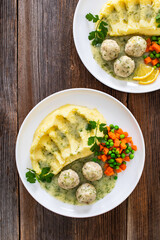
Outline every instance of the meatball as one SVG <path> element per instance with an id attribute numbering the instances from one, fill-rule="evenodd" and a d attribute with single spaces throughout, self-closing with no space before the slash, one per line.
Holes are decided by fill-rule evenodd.
<path id="1" fill-rule="evenodd" d="M 135 64 L 134 59 L 133 61 L 130 57 L 124 56 L 120 57 L 122 58 L 117 59 L 114 63 L 114 70 L 116 75 L 124 78 L 127 77 L 132 74 L 135 68 Z"/>
<path id="2" fill-rule="evenodd" d="M 101 46 L 101 50 L 100 48 L 101 54 L 103 59 L 107 61 L 110 61 L 118 57 L 118 56 L 120 52 L 120 48 L 116 41 L 108 39 L 107 39 L 105 40 L 104 40 Z"/>
<path id="3" fill-rule="evenodd" d="M 94 181 L 98 180 L 102 178 L 103 172 L 101 167 L 98 163 L 92 162 L 88 162 L 86 163 L 85 163 L 82 169 L 83 174 L 86 179 L 90 181 Z"/>
<path id="4" fill-rule="evenodd" d="M 88 204 L 94 201 L 96 197 L 96 190 L 94 186 L 88 183 L 84 183 L 86 184 L 82 184 L 77 190 L 76 195 L 77 199 L 80 203 L 84 203 Z"/>
<path id="5" fill-rule="evenodd" d="M 139 57 L 143 55 L 143 54 L 146 50 L 147 45 L 146 40 L 139 36 L 133 36 L 135 37 L 131 37 L 128 41 L 125 47 L 125 51 L 127 55 L 135 57 Z"/>
<path id="6" fill-rule="evenodd" d="M 79 184 L 80 180 L 79 182 L 79 177 L 77 173 L 74 171 L 70 169 L 64 171 L 62 171 L 58 178 L 58 185 L 62 188 L 68 190 L 66 189 L 71 189 L 75 187 Z"/>

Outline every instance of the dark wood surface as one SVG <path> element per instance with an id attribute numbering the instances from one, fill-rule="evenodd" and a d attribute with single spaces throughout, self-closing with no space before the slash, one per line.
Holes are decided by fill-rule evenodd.
<path id="1" fill-rule="evenodd" d="M 160 235 L 160 118 L 160 91 L 146 94 L 127 94 L 110 89 L 99 82 L 85 69 L 78 56 L 74 45 L 72 31 L 72 22 L 77 0 L 0 0 L 0 97 L 1 101 L 0 130 L 1 165 L 0 170 L 0 240 L 14 240 L 18 239 L 25 240 L 99 240 L 160 240 Z M 104 91 L 117 98 L 130 109 L 138 121 L 142 129 L 144 135 L 146 146 L 146 162 L 142 177 L 137 187 L 128 199 L 112 211 L 97 217 L 86 219 L 73 219 L 57 215 L 47 210 L 38 204 L 28 193 L 23 186 L 16 170 L 15 157 L 15 145 L 17 132 L 22 122 L 30 110 L 41 100 L 47 96 L 57 91 L 77 87 L 87 87 Z"/>

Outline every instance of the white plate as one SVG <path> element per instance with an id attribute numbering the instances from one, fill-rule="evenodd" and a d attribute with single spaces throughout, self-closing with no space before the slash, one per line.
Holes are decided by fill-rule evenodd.
<path id="1" fill-rule="evenodd" d="M 88 22 L 86 18 L 85 17 L 87 13 L 98 14 L 99 14 L 100 10 L 105 2 L 107 2 L 107 0 L 79 0 L 75 13 L 74 17 L 73 26 L 73 32 L 75 45 L 78 53 L 81 59 L 81 60 L 90 73 L 101 82 L 106 85 L 114 89 L 125 92 L 136 93 L 142 93 L 154 91 L 160 89 L 160 75 L 159 75 L 157 80 L 153 83 L 148 85 L 141 85 L 139 84 L 135 81 L 130 81 L 120 80 L 116 79 L 103 70 L 93 58 L 93 55 L 91 51 L 90 41 L 88 39 L 89 32 L 93 31 L 95 26 L 92 22 Z"/>
<path id="2" fill-rule="evenodd" d="M 117 206 L 125 200 L 129 196 L 136 186 L 141 176 L 144 165 L 145 157 L 145 148 L 143 136 L 140 127 L 132 114 L 123 104 L 111 96 L 99 91 L 88 89 L 70 89 L 56 93 L 46 98 L 34 107 L 25 119 L 21 127 L 17 138 L 16 149 L 16 161 L 19 174 L 22 181 L 25 187 L 35 200 L 48 209 L 54 212 L 65 216 L 81 218 L 84 217 L 92 217 L 109 211 Z M 113 123 L 118 125 L 129 133 L 133 138 L 134 143 L 138 146 L 138 150 L 135 155 L 135 158 L 127 164 L 126 172 L 120 173 L 115 187 L 112 192 L 105 197 L 94 204 L 87 206 L 76 206 L 64 203 L 51 196 L 44 190 L 40 187 L 39 183 L 31 184 L 26 181 L 25 175 L 27 168 L 31 168 L 31 163 L 29 154 L 34 132 L 44 117 L 54 110 L 65 104 L 75 104 L 89 107 L 90 108 L 97 108 L 104 116 L 109 124 Z"/>

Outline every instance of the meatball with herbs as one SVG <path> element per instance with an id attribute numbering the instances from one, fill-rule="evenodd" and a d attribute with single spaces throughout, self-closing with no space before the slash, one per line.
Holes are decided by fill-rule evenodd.
<path id="1" fill-rule="evenodd" d="M 130 38 L 127 43 L 125 47 L 125 51 L 127 55 L 135 57 L 141 57 L 145 52 L 147 47 L 147 43 L 145 39 L 139 36 L 134 36 Z"/>
<path id="2" fill-rule="evenodd" d="M 62 171 L 58 178 L 58 184 L 61 188 L 66 189 L 66 190 L 71 189 L 77 186 L 79 183 L 80 182 L 78 174 L 74 171 L 70 169 L 64 171 Z"/>
<path id="3" fill-rule="evenodd" d="M 110 61 L 118 57 L 118 56 L 120 52 L 120 48 L 116 41 L 109 39 L 105 39 L 107 40 L 104 40 L 101 46 L 100 51 L 103 59 L 107 61 Z"/>
<path id="4" fill-rule="evenodd" d="M 117 59 L 114 63 L 114 71 L 116 75 L 124 78 L 130 76 L 133 72 L 135 68 L 135 64 L 134 59 L 133 61 L 130 57 L 126 56 L 122 56 L 121 58 Z"/>
<path id="5" fill-rule="evenodd" d="M 82 184 L 77 190 L 76 195 L 78 202 L 86 204 L 92 203 L 96 198 L 96 190 L 94 186 L 88 183 L 84 183 L 86 184 Z"/>
<path id="6" fill-rule="evenodd" d="M 103 172 L 101 167 L 98 163 L 92 162 L 88 162 L 86 163 L 85 163 L 82 169 L 82 172 L 85 178 L 90 181 L 94 181 L 98 180 L 102 178 Z"/>

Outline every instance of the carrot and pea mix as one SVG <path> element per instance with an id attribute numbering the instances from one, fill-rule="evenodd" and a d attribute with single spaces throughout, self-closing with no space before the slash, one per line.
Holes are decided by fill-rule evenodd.
<path id="1" fill-rule="evenodd" d="M 152 37 L 147 39 L 146 42 L 147 40 L 147 45 L 146 54 L 142 57 L 144 57 L 144 60 L 145 64 L 151 64 L 156 70 L 156 68 L 160 68 L 160 37 L 156 36 L 152 36 Z"/>
<path id="2" fill-rule="evenodd" d="M 114 179 L 117 179 L 117 174 L 125 170 L 127 166 L 126 167 L 126 162 L 128 162 L 134 158 L 134 154 L 137 149 L 137 146 L 133 144 L 132 137 L 129 137 L 127 132 L 124 132 L 119 126 L 115 125 L 115 126 L 112 124 L 108 126 L 104 123 L 99 124 L 99 122 L 91 121 L 90 121 L 87 126 L 87 130 L 90 130 L 95 129 L 95 136 L 89 137 L 88 141 L 88 145 L 92 147 L 90 149 L 94 154 L 94 156 L 93 161 L 98 162 L 102 161 L 105 163 L 104 166 L 104 173 L 108 176 L 110 176 L 115 175 Z M 97 137 L 97 134 L 98 128 L 100 132 L 103 132 L 104 136 L 102 137 Z"/>

